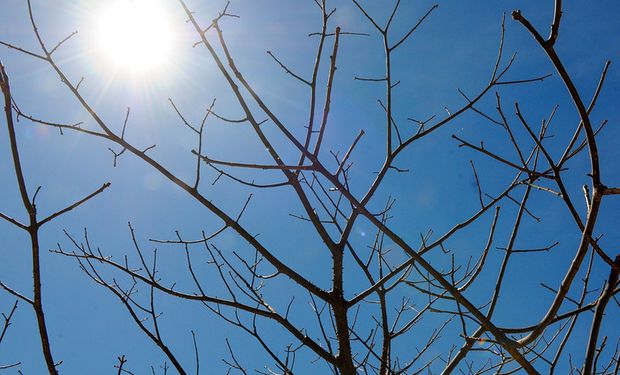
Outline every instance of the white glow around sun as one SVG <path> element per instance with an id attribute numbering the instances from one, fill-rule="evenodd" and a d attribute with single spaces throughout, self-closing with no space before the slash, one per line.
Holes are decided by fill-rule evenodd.
<path id="1" fill-rule="evenodd" d="M 159 0 L 114 0 L 107 3 L 98 16 L 97 25 L 97 37 L 98 49 L 105 59 L 105 63 L 113 65 L 115 69 L 140 74 L 152 72 L 165 66 L 171 56 L 174 39 L 169 17 Z"/>

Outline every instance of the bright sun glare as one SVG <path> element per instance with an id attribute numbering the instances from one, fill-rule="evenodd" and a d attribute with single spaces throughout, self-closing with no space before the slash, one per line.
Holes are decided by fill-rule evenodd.
<path id="1" fill-rule="evenodd" d="M 107 61 L 117 69 L 139 74 L 150 72 L 162 68 L 170 58 L 173 42 L 173 33 L 165 10 L 158 0 L 115 0 L 106 5 L 99 17 L 97 26 L 98 48 Z"/>

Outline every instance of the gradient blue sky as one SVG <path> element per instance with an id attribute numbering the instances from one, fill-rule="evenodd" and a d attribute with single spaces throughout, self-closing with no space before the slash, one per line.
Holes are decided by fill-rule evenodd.
<path id="1" fill-rule="evenodd" d="M 51 212 L 110 181 L 113 186 L 101 196 L 45 227 L 41 235 L 44 250 L 69 245 L 62 228 L 78 236 L 86 226 L 93 243 L 117 258 L 132 251 L 127 222 L 131 221 L 145 249 L 153 248 L 147 238 L 173 238 L 175 229 L 190 238 L 218 228 L 218 220 L 136 158 L 125 154 L 114 169 L 107 142 L 39 127 L 22 120 L 17 128 L 27 182 L 32 192 L 40 184 L 39 212 Z M 75 29 L 80 33 L 59 53 L 59 60 L 74 81 L 84 76 L 83 91 L 105 120 L 120 130 L 127 105 L 132 109 L 126 137 L 140 147 L 158 144 L 151 154 L 183 178 L 192 180 L 194 137 L 179 121 L 166 99 L 172 97 L 188 119 L 198 121 L 213 98 L 217 97 L 217 111 L 235 118 L 241 113 L 204 48 L 190 46 L 196 39 L 175 0 L 163 0 L 177 29 L 178 46 L 169 70 L 154 73 L 147 79 L 135 80 L 121 72 L 114 73 L 92 50 L 93 18 L 102 2 L 93 0 L 32 0 L 43 37 L 52 45 Z M 424 118 L 463 105 L 457 87 L 473 95 L 488 82 L 496 55 L 502 13 L 520 9 L 545 36 L 553 9 L 551 1 L 444 1 L 414 37 L 395 54 L 395 77 L 402 81 L 395 95 L 396 120 L 406 129 L 408 117 Z M 498 194 L 514 173 L 458 145 L 449 135 L 456 134 L 514 157 L 502 135 L 479 116 L 469 113 L 416 145 L 397 159 L 397 166 L 411 169 L 411 174 L 391 174 L 370 207 L 381 208 L 389 195 L 397 197 L 392 224 L 396 232 L 414 243 L 429 228 L 439 235 L 479 207 L 468 159 L 475 159 L 483 187 L 490 194 Z M 127 367 L 139 375 L 164 362 L 164 358 L 135 326 L 113 295 L 88 280 L 71 259 L 43 252 L 44 298 L 55 357 L 64 361 L 60 369 L 65 374 L 110 374 L 118 354 L 129 357 Z M 233 0 L 229 9 L 242 18 L 224 20 L 223 29 L 240 69 L 298 137 L 303 136 L 308 102 L 306 89 L 283 73 L 264 51 L 270 50 L 298 72 L 308 76 L 312 68 L 316 39 L 306 35 L 319 30 L 320 15 L 313 1 Z M 353 192 L 363 194 L 383 160 L 383 113 L 375 101 L 384 93 L 383 85 L 353 81 L 354 76 L 378 76 L 383 71 L 380 39 L 349 1 L 339 0 L 332 28 L 339 24 L 344 31 L 371 32 L 371 37 L 342 37 L 330 124 L 324 149 L 345 149 L 361 128 L 367 132 L 353 158 Z M 590 98 L 606 59 L 613 61 L 593 122 L 610 121 L 599 140 L 604 184 L 620 187 L 619 69 L 620 3 L 609 0 L 587 2 L 567 1 L 557 49 L 585 98 Z M 575 251 L 579 233 L 562 202 L 537 191 L 531 201 L 531 210 L 544 218 L 542 224 L 526 219 L 527 236 L 520 237 L 517 248 L 562 243 L 550 253 L 516 257 L 507 280 L 507 300 L 499 304 L 498 325 L 532 324 L 540 319 L 552 295 L 539 286 L 542 281 L 556 287 Z M 329 262 L 316 235 L 303 223 L 287 216 L 302 211 L 290 190 L 258 191 L 242 221 L 289 264 L 301 268 L 304 275 L 327 287 Z M 193 351 L 190 328 L 197 334 L 204 373 L 224 373 L 225 337 L 229 337 L 246 367 L 261 369 L 265 358 L 248 337 L 195 305 L 159 296 L 162 330 L 180 359 L 191 368 Z M 46 64 L 2 47 L 0 57 L 12 79 L 13 95 L 25 112 L 53 121 L 94 125 Z M 571 136 L 578 117 L 556 75 L 542 83 L 502 89 L 506 109 L 517 99 L 533 123 L 538 123 L 557 104 L 561 105 L 552 130 L 559 146 Z M 21 360 L 24 375 L 44 373 L 32 311 L 22 302 L 0 351 L 0 364 Z M 3 221 L 0 225 L 0 280 L 27 294 L 31 288 L 28 237 Z M 204 146 L 217 159 L 268 161 L 248 128 L 209 121 Z M 519 52 L 509 79 L 521 79 L 553 72 L 542 51 L 524 29 L 507 17 L 505 55 Z M 2 0 L 0 7 L 0 39 L 37 51 L 24 0 Z M 0 211 L 19 218 L 26 218 L 17 194 L 4 123 L 0 143 Z M 201 192 L 231 213 L 241 208 L 249 190 L 226 181 L 211 186 L 214 176 L 206 175 Z M 620 198 L 612 197 L 605 202 L 596 233 L 603 234 L 602 246 L 613 254 L 618 250 Z M 480 253 L 492 216 L 488 215 L 448 244 L 465 259 Z M 188 286 L 183 254 L 179 248 L 159 246 L 163 279 Z M 402 35 L 434 2 L 404 0 L 392 32 Z M 480 303 L 488 298 L 503 252 L 494 249 L 485 273 L 469 297 Z M 581 185 L 586 182 L 587 158 L 573 160 L 565 176 L 582 211 Z M 505 246 L 517 206 L 504 203 L 495 246 Z M 224 5 L 224 1 L 187 1 L 200 20 L 211 20 Z M 612 301 L 604 328 L 612 348 L 618 337 L 619 309 Z M 575 335 L 583 341 L 569 347 L 574 362 L 580 364 L 590 319 L 581 319 Z M 273 297 L 276 306 L 288 303 L 287 295 L 296 294 L 284 281 L 277 281 L 264 292 Z M 246 245 L 230 232 L 216 242 L 223 249 L 249 252 Z M 356 244 L 369 243 L 374 231 L 361 219 L 354 229 Z M 366 1 L 369 11 L 382 20 L 392 1 Z M 601 286 L 609 271 L 600 261 L 594 266 L 592 288 Z M 351 263 L 348 278 L 349 296 L 362 287 Z M 312 313 L 302 302 L 297 310 L 298 322 L 306 324 Z M 14 298 L 0 292 L 0 310 L 7 312 Z M 290 341 L 278 328 L 268 334 L 276 343 Z M 277 180 L 277 174 L 252 174 L 261 182 Z M 403 353 L 417 343 L 415 335 L 401 344 Z M 481 105 L 489 111 L 495 106 L 492 92 Z M 293 156 L 292 148 L 278 142 L 285 155 Z M 457 324 L 445 334 L 459 334 Z M 424 338 L 433 322 L 419 332 Z M 324 66 L 320 77 L 324 82 L 328 68 Z"/>

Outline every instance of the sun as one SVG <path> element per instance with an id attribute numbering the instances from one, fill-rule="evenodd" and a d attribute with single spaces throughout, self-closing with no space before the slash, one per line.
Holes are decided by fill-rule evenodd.
<path id="1" fill-rule="evenodd" d="M 97 19 L 97 47 L 106 64 L 110 64 L 117 70 L 121 70 L 135 74 L 151 73 L 165 66 L 170 59 L 174 42 L 174 34 L 169 21 L 169 17 L 159 0 L 115 0 L 108 3 L 101 11 Z"/>

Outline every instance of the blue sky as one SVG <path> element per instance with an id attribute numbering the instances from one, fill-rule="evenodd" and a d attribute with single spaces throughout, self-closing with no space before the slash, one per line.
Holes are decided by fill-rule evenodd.
<path id="1" fill-rule="evenodd" d="M 148 238 L 173 238 L 175 229 L 192 239 L 221 225 L 213 215 L 134 156 L 124 154 L 114 168 L 108 142 L 40 127 L 22 119 L 17 128 L 28 188 L 43 187 L 38 199 L 39 212 L 52 212 L 110 181 L 113 185 L 103 195 L 45 227 L 42 232 L 43 249 L 71 248 L 63 229 L 79 237 L 86 227 L 94 244 L 117 259 L 132 252 L 127 222 L 131 221 L 145 250 L 153 248 Z M 37 0 L 32 2 L 43 37 L 52 45 L 75 29 L 80 33 L 59 52 L 58 59 L 72 80 L 84 76 L 83 93 L 112 127 L 120 132 L 127 106 L 132 107 L 126 137 L 141 148 L 157 144 L 150 154 L 187 181 L 193 178 L 195 138 L 181 123 L 166 99 L 172 98 L 190 121 L 198 122 L 213 99 L 217 97 L 216 112 L 238 118 L 241 112 L 205 49 L 191 46 L 197 40 L 176 1 L 164 1 L 177 34 L 177 45 L 169 69 L 137 79 L 114 69 L 92 50 L 95 20 L 101 1 Z M 445 2 L 395 55 L 394 75 L 401 83 L 395 93 L 395 121 L 411 135 L 408 118 L 439 116 L 464 104 L 457 87 L 473 97 L 487 83 L 495 61 L 502 13 L 520 9 L 545 36 L 553 13 L 552 2 L 502 1 Z M 474 159 L 485 192 L 497 195 L 513 176 L 513 172 L 473 151 L 459 148 L 452 134 L 476 143 L 482 140 L 500 154 L 517 159 L 504 135 L 477 114 L 469 112 L 400 155 L 395 164 L 411 173 L 391 173 L 369 207 L 379 211 L 389 195 L 397 199 L 390 224 L 396 233 L 416 245 L 422 232 L 432 229 L 437 236 L 478 209 L 477 192 L 468 160 Z M 113 295 L 90 281 L 72 260 L 43 251 L 44 296 L 54 353 L 62 361 L 62 374 L 110 374 L 118 354 L 129 357 L 128 368 L 140 375 L 165 359 L 138 330 Z M 222 21 L 228 45 L 244 75 L 297 137 L 303 137 L 308 105 L 308 90 L 284 73 L 264 51 L 270 50 L 304 77 L 311 73 L 317 39 L 306 35 L 319 30 L 320 16 L 313 1 L 233 0 L 229 9 L 242 18 Z M 355 163 L 351 173 L 354 194 L 362 195 L 383 161 L 384 145 L 383 113 L 376 100 L 386 91 L 381 84 L 354 81 L 353 76 L 379 77 L 383 68 L 381 40 L 350 1 L 333 1 L 338 10 L 330 27 L 341 26 L 344 31 L 371 33 L 368 37 L 346 36 L 341 41 L 330 122 L 323 150 L 345 150 L 361 128 L 366 132 L 351 160 Z M 557 49 L 585 99 L 590 99 L 605 61 L 613 60 L 597 109 L 592 113 L 593 124 L 610 121 L 599 139 L 604 184 L 620 187 L 618 108 L 620 75 L 617 71 L 620 4 L 610 1 L 566 2 Z M 543 192 L 533 192 L 530 209 L 544 219 L 540 224 L 526 217 L 517 249 L 561 242 L 552 252 L 514 257 L 496 317 L 498 325 L 533 324 L 540 319 L 552 297 L 539 283 L 557 286 L 576 249 L 580 234 L 562 202 Z M 238 212 L 250 191 L 255 194 L 242 222 L 285 261 L 321 286 L 328 288 L 330 260 L 318 237 L 307 224 L 289 217 L 303 211 L 290 188 L 254 191 L 226 180 L 210 185 L 217 175 L 205 174 L 201 192 L 228 212 Z M 250 338 L 194 304 L 159 296 L 162 330 L 180 359 L 191 368 L 193 353 L 190 329 L 196 331 L 204 373 L 225 373 L 225 337 L 229 338 L 248 369 L 260 368 L 269 363 Z M 82 121 L 87 128 L 95 125 L 46 64 L 2 47 L 0 56 L 12 80 L 13 95 L 22 109 L 36 117 L 67 123 Z M 556 74 L 545 82 L 500 89 L 504 105 L 518 129 L 512 105 L 516 100 L 533 124 L 538 124 L 557 103 L 560 107 L 551 132 L 550 150 L 557 156 L 579 120 Z M 269 162 L 268 155 L 249 128 L 209 119 L 204 142 L 210 156 L 223 160 Z M 0 364 L 21 360 L 23 374 L 44 373 L 32 312 L 22 303 L 0 351 Z M 0 280 L 25 293 L 30 290 L 28 237 L 3 221 L 0 225 Z M 522 27 L 507 17 L 505 55 L 519 53 L 507 79 L 523 79 L 555 72 L 542 51 Z M 37 51 L 24 0 L 4 0 L 0 6 L 0 40 Z M 487 268 L 468 297 L 481 304 L 489 297 L 503 253 L 494 246 L 505 247 L 517 207 L 508 201 L 502 205 L 500 222 Z M 6 133 L 0 137 L 0 211 L 22 219 L 26 217 L 14 181 Z M 447 244 L 461 261 L 480 253 L 493 216 L 488 214 Z M 620 201 L 614 196 L 605 199 L 596 233 L 604 235 L 600 244 L 614 257 L 620 237 L 616 230 Z M 182 249 L 158 245 L 164 283 L 189 287 Z M 586 154 L 572 160 L 565 175 L 571 192 L 583 215 L 581 186 L 588 182 Z M 391 32 L 400 36 L 434 3 L 427 1 L 404 1 Z M 286 280 L 276 280 L 264 291 L 280 309 L 298 292 Z M 581 319 L 569 350 L 574 361 L 580 364 L 590 316 Z M 212 20 L 225 1 L 188 1 L 200 20 Z M 252 254 L 246 243 L 228 231 L 215 243 L 225 251 Z M 371 243 L 374 231 L 370 222 L 360 219 L 354 228 L 353 243 L 361 247 Z M 618 306 L 612 302 L 604 328 L 612 348 L 617 338 Z M 436 322 L 431 319 L 398 346 L 403 354 L 425 336 Z M 347 297 L 364 288 L 363 280 L 348 258 Z M 298 324 L 311 326 L 311 313 L 302 294 L 295 310 Z M 296 162 L 296 155 L 271 126 L 266 128 L 284 155 Z M 594 266 L 592 288 L 601 286 L 609 271 L 600 260 Z M 384 20 L 390 9 L 385 3 L 366 1 L 369 12 Z M 262 183 L 282 180 L 277 173 L 240 172 Z M 292 340 L 279 329 L 264 325 L 275 344 Z M 203 275 L 216 294 L 223 293 L 213 270 Z M 15 299 L 0 292 L 0 310 L 6 312 Z M 480 106 L 493 114 L 495 96 L 491 91 Z M 433 252 L 428 259 L 445 266 L 446 257 Z M 460 334 L 456 324 L 447 330 L 447 338 Z M 322 66 L 320 81 L 326 80 L 327 66 Z M 300 366 L 297 373 L 318 373 L 311 370 Z M 394 248 L 394 261 L 405 258 Z M 442 341 L 435 352 L 447 350 Z M 313 360 L 307 353 L 299 361 Z M 528 139 L 520 128 L 517 136 Z"/>

